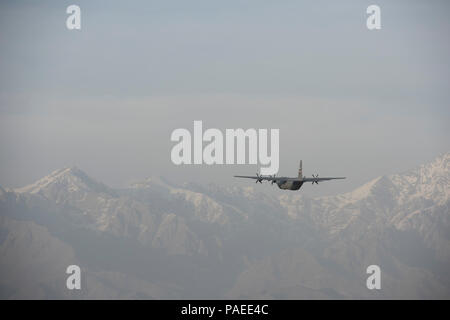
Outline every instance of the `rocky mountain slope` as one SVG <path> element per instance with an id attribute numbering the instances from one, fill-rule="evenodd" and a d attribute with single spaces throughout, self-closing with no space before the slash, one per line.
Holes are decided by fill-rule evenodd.
<path id="1" fill-rule="evenodd" d="M 450 298 L 450 220 L 449 199 L 450 153 L 445 153 L 429 163 L 399 174 L 380 177 L 351 192 L 339 195 L 316 198 L 304 197 L 301 192 L 287 192 L 279 197 L 256 192 L 253 188 L 206 186 L 192 184 L 174 185 L 161 178 L 144 180 L 125 189 L 115 190 L 91 178 L 78 168 L 60 169 L 28 186 L 16 189 L 0 188 L 0 298 L 277 298 Z M 65 286 L 65 267 L 77 263 L 82 269 L 82 291 L 68 291 Z M 366 289 L 366 267 L 373 264 L 379 265 L 382 272 L 382 290 Z"/>

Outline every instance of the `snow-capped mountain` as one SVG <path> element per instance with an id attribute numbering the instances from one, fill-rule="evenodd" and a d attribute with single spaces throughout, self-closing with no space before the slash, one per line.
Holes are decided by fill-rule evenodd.
<path id="1" fill-rule="evenodd" d="M 223 297 L 242 298 L 450 298 L 450 234 L 449 185 L 450 153 L 445 153 L 431 162 L 402 173 L 376 178 L 350 193 L 309 199 L 300 192 L 288 192 L 278 197 L 257 192 L 253 187 L 228 187 L 187 184 L 177 185 L 160 178 L 146 179 L 125 189 L 116 190 L 96 181 L 76 167 L 58 170 L 30 185 L 16 189 L 0 188 L 0 296 L 4 298 L 219 298 Z M 85 276 L 82 291 L 70 293 L 65 287 L 65 265 L 79 264 Z M 382 271 L 382 290 L 366 289 L 366 267 L 373 264 L 379 265 Z"/>

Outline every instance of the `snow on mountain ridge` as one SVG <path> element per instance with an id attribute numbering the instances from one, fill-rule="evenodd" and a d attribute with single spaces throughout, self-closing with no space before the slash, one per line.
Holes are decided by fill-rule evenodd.
<path id="1" fill-rule="evenodd" d="M 403 173 L 391 175 L 390 178 L 397 187 L 400 195 L 399 202 L 402 203 L 417 198 L 421 198 L 431 200 L 436 203 L 441 204 L 447 202 L 450 196 L 450 190 L 449 186 L 450 178 L 450 153 L 446 153 L 431 162 L 407 171 Z"/>
<path id="2" fill-rule="evenodd" d="M 450 192 L 449 188 L 450 158 L 450 153 L 445 153 L 432 161 L 399 174 L 395 174 L 378 177 L 350 192 L 338 195 L 319 197 L 310 199 L 300 194 L 279 196 L 280 204 L 287 209 L 288 215 L 295 219 L 305 219 L 313 221 L 316 225 L 326 229 L 331 234 L 336 234 L 348 228 L 352 225 L 366 221 L 362 225 L 379 224 L 391 225 L 404 230 L 407 226 L 416 228 L 419 221 L 429 220 L 433 218 L 422 216 L 439 209 L 432 209 L 448 205 Z"/>
<path id="3" fill-rule="evenodd" d="M 69 192 L 74 192 L 85 191 L 101 193 L 112 193 L 111 189 L 102 183 L 98 182 L 91 178 L 81 170 L 75 166 L 73 167 L 69 167 L 53 171 L 52 173 L 37 181 L 36 182 L 21 188 L 14 189 L 15 192 L 20 193 L 28 193 L 35 194 L 46 190 L 56 185 L 59 188 L 63 188 Z"/>
<path id="4" fill-rule="evenodd" d="M 441 205 L 447 203 L 449 196 L 448 180 L 449 182 L 450 153 L 446 153 L 428 163 L 402 173 L 379 177 L 350 192 L 338 195 L 319 197 L 310 199 L 299 193 L 291 193 L 277 197 L 271 197 L 258 193 L 252 188 L 240 188 L 236 187 L 226 188 L 204 188 L 200 186 L 180 185 L 173 185 L 161 178 L 150 178 L 131 186 L 130 190 L 146 190 L 144 196 L 154 194 L 151 201 L 159 201 L 155 196 L 161 191 L 165 192 L 170 202 L 178 198 L 192 206 L 194 215 L 203 222 L 225 224 L 230 221 L 229 211 L 236 212 L 241 216 L 248 216 L 235 203 L 258 198 L 259 204 L 264 203 L 274 209 L 278 206 L 286 209 L 288 216 L 295 219 L 303 216 L 328 229 L 333 233 L 343 230 L 359 216 L 362 209 L 365 213 L 369 209 L 382 220 L 388 223 L 404 223 L 405 217 L 422 208 L 427 202 Z M 92 179 L 76 167 L 58 170 L 30 185 L 14 190 L 18 193 L 42 194 L 56 202 L 71 203 L 93 216 L 102 230 L 109 229 L 118 215 L 131 215 L 130 209 L 135 212 L 147 212 L 146 205 L 131 200 L 133 195 L 127 200 L 108 187 Z M 409 205 L 403 208 L 404 204 Z"/>

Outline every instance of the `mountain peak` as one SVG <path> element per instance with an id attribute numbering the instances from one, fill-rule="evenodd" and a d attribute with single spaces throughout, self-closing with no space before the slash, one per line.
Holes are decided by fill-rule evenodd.
<path id="1" fill-rule="evenodd" d="M 440 170 L 443 173 L 448 173 L 450 170 L 450 152 L 446 152 L 446 153 L 440 155 L 427 165 L 433 167 Z"/>
<path id="2" fill-rule="evenodd" d="M 447 162 L 450 161 L 450 151 L 448 152 L 446 152 L 439 155 L 436 159 L 436 160 L 447 161 Z"/>
<path id="3" fill-rule="evenodd" d="M 445 202 L 450 195 L 449 189 L 450 169 L 450 151 L 440 155 L 428 162 L 408 170 L 401 173 L 381 176 L 374 179 L 357 188 L 350 192 L 340 195 L 336 197 L 345 198 L 351 202 L 359 201 L 375 194 L 380 190 L 390 190 L 393 196 L 398 197 L 402 203 L 405 199 L 421 197 L 434 200 L 437 203 Z M 333 196 L 321 198 L 333 198 Z"/>
<path id="4" fill-rule="evenodd" d="M 110 193 L 111 191 L 108 187 L 103 184 L 98 182 L 91 178 L 83 171 L 75 166 L 74 166 L 56 170 L 43 178 L 31 184 L 24 187 L 15 189 L 16 192 L 21 193 L 40 193 L 53 188 L 60 189 L 64 189 L 70 192 L 85 191 L 103 193 Z"/>

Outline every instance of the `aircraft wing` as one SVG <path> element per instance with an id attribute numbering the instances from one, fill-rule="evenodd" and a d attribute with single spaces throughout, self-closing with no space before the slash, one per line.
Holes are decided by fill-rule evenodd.
<path id="1" fill-rule="evenodd" d="M 240 176 L 233 176 L 239 178 L 243 178 L 254 179 L 258 181 L 296 181 L 311 182 L 315 183 L 323 181 L 333 180 L 336 179 L 344 179 L 347 177 L 324 177 L 318 178 L 320 177 L 305 178 L 307 177 L 299 178 L 280 177 L 266 176 L 242 176 L 238 175 Z"/>
<path id="2" fill-rule="evenodd" d="M 275 178 L 268 176 L 235 176 L 233 177 L 242 178 L 246 178 L 258 180 L 265 181 L 263 180 L 271 181 Z M 276 178 L 275 179 L 276 181 Z"/>
<path id="3" fill-rule="evenodd" d="M 240 176 L 235 176 L 233 177 L 241 178 L 245 178 L 254 179 L 260 181 L 283 181 L 302 181 L 302 179 L 300 178 L 279 177 L 269 176 L 242 176 L 238 175 Z"/>
<path id="4" fill-rule="evenodd" d="M 317 177 L 307 178 L 305 177 L 301 180 L 304 182 L 316 182 L 332 180 L 337 179 L 344 179 L 347 177 L 323 177 L 321 178 Z"/>

